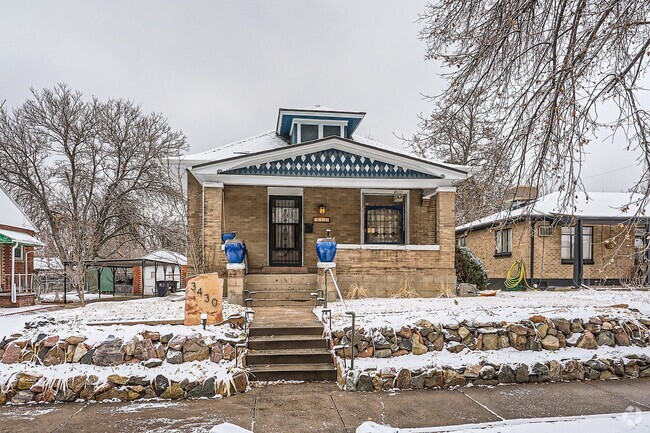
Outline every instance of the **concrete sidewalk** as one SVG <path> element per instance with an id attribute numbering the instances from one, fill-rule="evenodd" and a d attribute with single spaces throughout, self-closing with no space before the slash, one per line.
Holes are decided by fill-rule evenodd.
<path id="1" fill-rule="evenodd" d="M 92 403 L 45 404 L 30 406 L 0 406 L 0 432 L 82 432 L 89 433 L 112 432 L 207 432 L 213 426 L 225 421 L 262 433 L 313 432 L 354 432 L 357 426 L 369 420 L 398 427 L 424 427 L 486 422 L 507 419 L 567 416 L 623 412 L 634 407 L 644 411 L 650 410 L 650 379 L 582 382 L 502 386 L 491 388 L 465 388 L 457 390 L 426 390 L 391 393 L 347 393 L 339 391 L 333 384 L 296 384 L 272 385 L 256 388 L 250 392 L 223 399 L 187 400 L 175 402 L 149 400 L 130 403 Z"/>

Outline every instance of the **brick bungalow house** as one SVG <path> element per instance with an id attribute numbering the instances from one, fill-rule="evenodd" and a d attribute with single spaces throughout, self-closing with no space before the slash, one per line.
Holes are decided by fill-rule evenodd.
<path id="1" fill-rule="evenodd" d="M 647 248 L 648 228 L 646 212 L 639 212 L 640 217 L 636 216 L 642 196 L 626 193 L 592 192 L 579 194 L 576 210 L 572 215 L 558 211 L 560 194 L 556 192 L 535 199 L 528 196 L 512 197 L 512 210 L 500 212 L 455 228 L 458 245 L 466 246 L 482 260 L 491 279 L 491 286 L 497 288 L 502 287 L 506 275 L 513 262 L 523 260 L 529 284 L 560 286 L 641 284 L 648 285 L 648 252 Z M 573 260 L 576 256 L 583 260 Z"/>
<path id="2" fill-rule="evenodd" d="M 34 237 L 37 229 L 20 208 L 2 188 L 0 188 L 0 248 L 1 252 L 0 275 L 0 307 L 19 307 L 35 304 L 35 294 L 33 290 L 33 247 L 45 245 Z"/>
<path id="3" fill-rule="evenodd" d="M 374 296 L 385 296 L 388 291 L 409 283 L 421 296 L 433 296 L 455 287 L 454 252 L 454 210 L 455 184 L 471 175 L 471 168 L 432 161 L 354 134 L 366 113 L 335 110 L 320 105 L 305 109 L 279 109 L 275 130 L 183 158 L 182 162 L 187 168 L 188 217 L 189 233 L 188 274 L 205 271 L 226 272 L 226 260 L 221 247 L 221 233 L 237 231 L 237 237 L 245 241 L 248 249 L 247 272 L 243 282 L 243 291 L 252 287 L 277 289 L 266 294 L 267 305 L 282 305 L 283 300 L 303 300 L 316 283 L 318 270 L 315 243 L 330 228 L 337 241 L 336 275 L 343 292 L 355 283 L 367 287 Z M 227 281 L 228 290 L 234 290 L 231 282 Z"/>

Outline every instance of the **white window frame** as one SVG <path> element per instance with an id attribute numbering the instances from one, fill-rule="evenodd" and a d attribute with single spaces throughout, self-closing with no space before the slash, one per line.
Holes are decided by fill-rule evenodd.
<path id="1" fill-rule="evenodd" d="M 339 138 L 345 138 L 344 135 L 345 128 L 348 124 L 348 121 L 331 120 L 309 119 L 293 119 L 290 134 L 291 137 L 295 132 L 297 135 L 296 145 L 302 143 L 301 133 L 302 125 L 307 125 L 318 126 L 318 139 L 323 139 L 323 126 L 339 126 L 340 129 Z M 335 136 L 328 136 L 331 137 L 337 137 Z"/>
<path id="2" fill-rule="evenodd" d="M 375 195 L 388 196 L 398 194 L 403 194 L 405 202 L 404 209 L 404 244 L 400 245 L 410 245 L 410 190 L 373 189 L 361 189 L 360 210 L 360 245 L 382 245 L 380 244 L 365 244 L 365 203 L 364 196 L 369 195 Z"/>
<path id="3" fill-rule="evenodd" d="M 495 233 L 495 255 L 512 255 L 512 228 L 504 228 L 499 230 Z M 507 250 L 503 250 L 504 242 L 503 238 L 504 234 L 508 234 L 507 244 L 506 246 Z"/>

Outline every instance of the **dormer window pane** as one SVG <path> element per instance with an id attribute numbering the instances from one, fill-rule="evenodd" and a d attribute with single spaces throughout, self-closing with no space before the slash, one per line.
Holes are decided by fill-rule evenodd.
<path id="1" fill-rule="evenodd" d="M 335 136 L 340 137 L 341 135 L 341 131 L 340 133 L 341 127 L 338 125 L 324 125 L 323 128 L 323 138 L 331 136 Z"/>
<path id="2" fill-rule="evenodd" d="M 314 140 L 318 139 L 318 125 L 308 125 L 304 124 L 302 125 L 301 126 L 301 134 L 300 141 L 303 142 Z"/>

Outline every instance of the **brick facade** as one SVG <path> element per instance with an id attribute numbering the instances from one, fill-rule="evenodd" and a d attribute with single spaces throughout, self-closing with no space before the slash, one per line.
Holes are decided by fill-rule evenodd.
<path id="1" fill-rule="evenodd" d="M 615 284 L 630 278 L 634 275 L 634 227 L 614 225 L 591 225 L 586 223 L 583 225 L 593 227 L 593 264 L 585 262 L 584 269 L 584 279 L 593 284 L 610 281 Z M 476 230 L 467 234 L 467 245 L 483 262 L 491 278 L 496 280 L 505 278 L 507 271 L 514 261 L 523 260 L 528 270 L 527 276 L 530 277 L 531 221 L 522 221 L 505 228 L 512 228 L 512 252 L 511 256 L 495 257 L 495 230 L 491 229 Z M 573 278 L 573 265 L 561 262 L 561 226 L 556 226 L 551 237 L 539 237 L 538 227 L 543 223 L 537 221 L 534 231 L 534 265 L 533 274 L 534 280 L 565 280 L 568 284 Z M 613 239 L 617 245 L 612 249 L 605 248 L 605 241 L 609 239 Z"/>
<path id="2" fill-rule="evenodd" d="M 140 266 L 137 266 L 133 267 L 133 294 L 136 295 L 141 296 L 142 294 L 143 287 L 142 286 L 142 267 Z"/>
<path id="3" fill-rule="evenodd" d="M 409 195 L 409 244 L 416 245 L 440 244 L 440 251 L 350 250 L 340 250 L 337 257 L 337 272 L 348 287 L 361 277 L 370 276 L 375 282 L 378 296 L 384 296 L 388 289 L 398 287 L 407 275 L 423 296 L 433 296 L 455 285 L 454 254 L 454 192 L 442 192 L 429 199 L 422 199 L 422 190 L 410 190 Z M 226 260 L 221 248 L 221 232 L 237 231 L 239 238 L 245 241 L 248 249 L 248 269 L 250 273 L 261 273 L 268 264 L 268 189 L 264 186 L 247 186 L 227 185 L 223 188 L 207 187 L 202 190 L 201 184 L 188 173 L 188 215 L 190 231 L 190 253 L 188 257 L 188 271 L 191 275 L 200 267 L 204 256 L 205 271 L 225 273 Z M 362 244 L 361 204 L 362 194 L 360 189 L 348 188 L 327 188 L 305 187 L 303 191 L 303 222 L 313 224 L 313 233 L 303 233 L 304 265 L 310 273 L 317 273 L 316 239 L 325 235 L 325 229 L 331 229 L 339 244 Z M 314 218 L 321 216 L 318 211 L 321 204 L 327 206 L 325 216 L 331 219 L 331 223 L 313 223 Z M 199 248 L 192 248 L 192 242 L 198 242 Z M 201 215 L 205 204 L 205 218 Z"/>
<path id="4" fill-rule="evenodd" d="M 11 290 L 11 285 L 10 285 L 12 270 L 12 250 L 13 244 L 0 244 L 1 267 L 0 292 L 7 292 Z M 33 247 L 24 247 L 23 260 L 15 260 L 15 274 L 33 274 Z M 0 225 L 0 229 L 25 233 L 31 236 L 36 234 L 32 231 L 22 228 Z"/>

